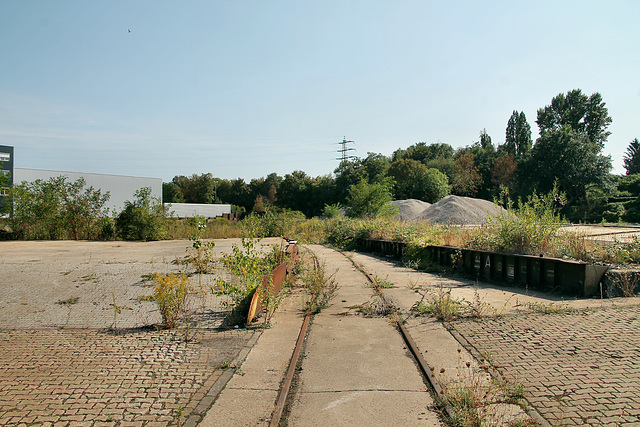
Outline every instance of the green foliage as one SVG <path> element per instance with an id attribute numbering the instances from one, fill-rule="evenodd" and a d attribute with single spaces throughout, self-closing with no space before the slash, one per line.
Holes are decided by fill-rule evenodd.
<path id="1" fill-rule="evenodd" d="M 618 189 L 629 195 L 631 199 L 624 204 L 625 212 L 622 217 L 623 220 L 634 223 L 640 223 L 640 174 L 626 175 L 621 179 L 618 185 Z"/>
<path id="2" fill-rule="evenodd" d="M 434 317 L 439 320 L 448 322 L 456 319 L 461 316 L 463 308 L 463 301 L 459 299 L 452 297 L 450 289 L 445 290 L 441 285 L 436 292 L 431 294 L 425 302 L 425 296 L 411 307 L 411 312 L 418 315 L 425 315 Z"/>
<path id="3" fill-rule="evenodd" d="M 328 306 L 336 291 L 338 286 L 335 277 L 335 273 L 331 275 L 327 275 L 326 270 L 326 266 L 322 264 L 315 268 L 310 264 L 306 264 L 304 268 L 301 276 L 304 288 L 303 307 L 304 311 L 312 314 L 316 314 Z"/>
<path id="4" fill-rule="evenodd" d="M 99 231 L 96 222 L 99 218 L 106 216 L 104 206 L 110 196 L 108 192 L 104 194 L 92 187 L 85 188 L 85 182 L 82 177 L 74 182 L 68 182 L 66 175 L 51 178 L 47 181 L 41 180 L 14 185 L 10 192 L 13 203 L 13 214 L 11 218 L 12 229 L 26 239 L 91 239 L 97 237 Z"/>
<path id="5" fill-rule="evenodd" d="M 519 112 L 514 110 L 508 122 L 506 130 L 505 142 L 502 147 L 509 155 L 520 157 L 528 153 L 532 146 L 531 129 L 524 112 Z"/>
<path id="6" fill-rule="evenodd" d="M 271 256 L 265 256 L 260 250 L 258 244 L 260 240 L 253 238 L 253 230 L 247 230 L 248 237 L 243 237 L 240 246 L 233 244 L 231 253 L 225 255 L 220 259 L 232 276 L 231 280 L 225 280 L 219 279 L 216 284 L 215 294 L 229 296 L 229 300 L 224 304 L 232 308 L 231 318 L 235 323 L 247 315 L 251 298 L 261 283 L 263 277 L 282 261 L 274 250 Z"/>
<path id="7" fill-rule="evenodd" d="M 347 215 L 351 217 L 368 217 L 372 218 L 380 215 L 387 216 L 394 216 L 397 212 L 397 207 L 395 213 L 393 211 L 394 206 L 389 207 L 388 203 L 392 200 L 391 192 L 392 184 L 392 180 L 386 180 L 370 184 L 366 180 L 362 180 L 356 184 L 351 186 L 350 185 L 347 200 Z"/>
<path id="8" fill-rule="evenodd" d="M 436 169 L 430 169 L 422 163 L 412 159 L 400 159 L 392 163 L 389 169 L 389 175 L 394 179 L 395 185 L 395 199 L 417 199 L 433 203 L 450 194 L 450 189 L 447 176 Z"/>
<path id="9" fill-rule="evenodd" d="M 178 275 L 172 273 L 168 274 L 154 274 L 154 291 L 152 295 L 153 299 L 158 305 L 163 321 L 165 327 L 170 329 L 176 327 L 180 316 L 183 311 L 184 303 L 188 294 L 191 291 L 186 274 L 182 273 Z"/>
<path id="10" fill-rule="evenodd" d="M 147 241 L 164 239 L 167 235 L 167 214 L 168 208 L 164 206 L 159 200 L 151 197 L 151 187 L 144 187 L 134 193 L 136 199 L 134 202 L 126 201 L 124 210 L 118 216 L 116 220 L 116 229 L 118 237 L 124 240 L 138 240 Z"/>
<path id="11" fill-rule="evenodd" d="M 538 123 L 540 134 L 523 169 L 522 183 L 541 192 L 549 192 L 556 182 L 561 190 L 567 195 L 568 206 L 573 206 L 584 201 L 587 185 L 592 184 L 601 186 L 608 184 L 608 177 L 611 166 L 611 157 L 600 154 L 610 133 L 607 129 L 611 121 L 610 117 L 600 94 L 596 93 L 588 97 L 578 89 L 564 94 L 560 94 L 553 98 L 550 105 L 538 110 Z M 575 221 L 582 218 L 570 218 Z"/>
<path id="12" fill-rule="evenodd" d="M 244 219 L 242 226 L 246 229 L 250 229 L 253 236 L 260 238 L 271 237 L 286 237 L 291 238 L 296 235 L 296 228 L 307 219 L 302 212 L 296 211 L 285 211 L 279 212 L 273 209 L 269 209 L 264 215 L 260 216 L 252 214 Z"/>
<path id="13" fill-rule="evenodd" d="M 560 227 L 567 222 L 557 213 L 567 199 L 554 187 L 551 192 L 544 195 L 532 194 L 524 203 L 521 199 L 516 207 L 507 192 L 503 193 L 500 202 L 508 211 L 488 219 L 483 239 L 470 242 L 470 246 L 476 247 L 481 246 L 490 250 L 529 254 L 549 253 L 553 247 L 556 240 L 560 238 L 559 231 Z"/>
<path id="14" fill-rule="evenodd" d="M 323 217 L 329 219 L 338 217 L 342 215 L 342 207 L 339 203 L 335 203 L 337 204 L 327 205 L 325 204 L 322 214 Z"/>
<path id="15" fill-rule="evenodd" d="M 625 153 L 623 160 L 627 175 L 631 175 L 640 173 L 640 142 L 638 138 L 634 138 L 630 143 Z"/>
<path id="16" fill-rule="evenodd" d="M 173 182 L 162 182 L 162 199 L 164 203 L 180 203 L 184 202 L 184 198 L 181 191 L 180 187 Z"/>

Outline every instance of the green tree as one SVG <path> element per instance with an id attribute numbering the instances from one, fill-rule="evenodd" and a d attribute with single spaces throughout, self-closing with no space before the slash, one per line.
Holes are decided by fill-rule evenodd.
<path id="1" fill-rule="evenodd" d="M 630 143 L 623 158 L 624 166 L 626 170 L 626 175 L 632 175 L 640 173 L 640 142 L 638 138 L 634 138 Z"/>
<path id="2" fill-rule="evenodd" d="M 297 170 L 290 174 L 286 174 L 279 188 L 279 205 L 284 208 L 302 212 L 306 215 L 310 215 L 310 198 L 311 194 L 312 180 L 305 172 Z"/>
<path id="3" fill-rule="evenodd" d="M 475 155 L 470 152 L 463 152 L 458 156 L 454 162 L 453 172 L 452 189 L 453 193 L 462 196 L 467 196 L 472 197 L 476 195 L 479 186 L 482 182 L 482 178 L 474 164 Z"/>
<path id="4" fill-rule="evenodd" d="M 529 152 L 532 146 L 531 129 L 524 113 L 514 110 L 509 120 L 507 125 L 504 145 L 500 147 L 508 154 L 518 157 L 523 156 Z"/>
<path id="5" fill-rule="evenodd" d="M 335 184 L 331 175 L 324 175 L 313 178 L 311 184 L 309 206 L 310 212 L 307 213 L 308 216 L 318 216 L 323 215 L 325 205 L 333 205 L 338 203 L 336 195 Z"/>
<path id="6" fill-rule="evenodd" d="M 391 190 L 393 185 L 390 179 L 379 181 L 374 183 L 370 183 L 364 179 L 353 185 L 349 189 L 349 193 L 347 199 L 347 215 L 351 217 L 374 217 L 388 214 L 392 216 L 393 212 L 387 210 L 388 203 L 392 200 Z"/>
<path id="7" fill-rule="evenodd" d="M 593 143 L 585 133 L 577 132 L 567 126 L 560 130 L 549 132 L 544 132 L 537 141 L 532 150 L 531 157 L 528 163 L 528 174 L 531 183 L 535 183 L 535 188 L 540 192 L 547 192 L 551 190 L 556 180 L 561 191 L 567 195 L 568 205 L 573 206 L 586 195 L 586 188 L 590 183 L 602 186 L 609 182 L 608 175 L 611 168 L 611 162 L 610 157 L 601 155 L 599 145 Z"/>
<path id="8" fill-rule="evenodd" d="M 402 159 L 412 159 L 420 162 L 426 165 L 433 160 L 442 159 L 452 159 L 455 151 L 451 145 L 444 143 L 438 143 L 428 144 L 424 142 L 419 142 L 413 145 L 412 145 L 406 149 L 399 149 L 394 152 L 391 160 L 394 161 Z"/>
<path id="9" fill-rule="evenodd" d="M 561 131 L 567 127 L 575 132 L 586 135 L 588 141 L 602 149 L 610 133 L 607 129 L 612 121 L 601 95 L 597 92 L 588 97 L 579 89 L 575 89 L 564 94 L 560 94 L 553 98 L 550 105 L 538 110 L 538 117 L 536 122 L 539 127 L 541 136 L 545 134 Z"/>
<path id="10" fill-rule="evenodd" d="M 2 170 L 3 162 L 0 162 L 0 216 L 9 213 L 11 205 L 9 195 L 10 190 L 9 186 L 11 182 L 11 176 L 10 172 Z"/>
<path id="11" fill-rule="evenodd" d="M 621 178 L 617 188 L 629 196 L 629 200 L 624 204 L 625 210 L 622 219 L 629 222 L 636 223 L 640 223 L 640 174 L 635 174 L 627 175 Z"/>
<path id="12" fill-rule="evenodd" d="M 180 203 L 184 202 L 184 198 L 180 189 L 180 187 L 173 182 L 162 182 L 162 196 L 163 202 L 168 203 Z"/>
<path id="13" fill-rule="evenodd" d="M 429 202 L 434 203 L 450 193 L 450 189 L 447 176 L 436 169 L 429 169 L 422 163 L 412 159 L 398 159 L 390 165 L 389 174 L 394 180 L 395 184 L 395 199 L 417 199 Z"/>
<path id="14" fill-rule="evenodd" d="M 134 193 L 135 201 L 125 201 L 125 206 L 116 219 L 116 231 L 119 237 L 124 240 L 139 240 L 144 241 L 159 240 L 165 238 L 167 234 L 167 219 L 168 207 L 164 207 L 160 200 L 151 197 L 151 187 L 144 187 Z"/>
<path id="15" fill-rule="evenodd" d="M 91 187 L 85 188 L 85 180 L 82 178 L 70 183 L 67 176 L 57 176 L 46 181 L 38 179 L 32 182 L 25 182 L 14 185 L 10 191 L 10 197 L 13 202 L 13 213 L 11 220 L 13 230 L 20 234 L 26 239 L 62 239 L 66 238 L 81 239 L 88 239 L 95 238 L 98 232 L 95 226 L 97 219 L 107 216 L 104 207 L 110 196 L 109 192 L 104 193 Z"/>
<path id="16" fill-rule="evenodd" d="M 538 125 L 541 133 L 533 148 L 524 168 L 524 184 L 529 185 L 529 191 L 536 189 L 540 192 L 549 192 L 557 180 L 560 190 L 567 195 L 568 203 L 566 214 L 572 220 L 576 219 L 571 212 L 578 204 L 586 201 L 586 188 L 590 184 L 605 188 L 610 185 L 609 172 L 611 168 L 611 158 L 601 154 L 605 141 L 610 133 L 607 129 L 611 119 L 600 94 L 596 93 L 588 97 L 578 89 L 564 94 L 560 94 L 553 98 L 551 104 L 538 110 Z"/>

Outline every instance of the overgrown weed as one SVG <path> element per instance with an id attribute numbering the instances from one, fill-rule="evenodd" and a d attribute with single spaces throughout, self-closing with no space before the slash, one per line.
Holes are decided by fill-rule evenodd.
<path id="1" fill-rule="evenodd" d="M 330 302 L 334 295 L 338 287 L 335 277 L 336 271 L 328 276 L 326 272 L 326 264 L 322 263 L 315 267 L 312 265 L 306 264 L 303 270 L 301 278 L 304 286 L 303 306 L 303 310 L 308 313 L 315 314 L 328 307 Z"/>
<path id="2" fill-rule="evenodd" d="M 166 328 L 171 329 L 176 327 L 181 314 L 183 314 L 183 308 L 187 295 L 192 289 L 188 282 L 188 277 L 183 273 L 177 274 L 172 273 L 168 274 L 156 274 L 154 278 L 154 286 L 153 299 L 158 305 L 163 320 L 163 324 Z"/>
<path id="3" fill-rule="evenodd" d="M 445 377 L 439 381 L 443 391 L 441 404 L 448 404 L 453 410 L 453 422 L 455 426 L 468 427 L 478 427 L 490 425 L 537 425 L 520 409 L 524 404 L 525 387 L 520 383 L 510 381 L 502 375 L 496 378 L 489 375 L 487 366 L 477 367 L 471 362 L 462 360 L 460 348 L 455 375 Z M 519 408 L 508 407 L 504 405 L 515 405 Z M 445 374 L 444 368 L 440 373 Z"/>

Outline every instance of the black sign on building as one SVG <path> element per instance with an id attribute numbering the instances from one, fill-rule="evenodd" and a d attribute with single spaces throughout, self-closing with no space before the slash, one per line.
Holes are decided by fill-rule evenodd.
<path id="1" fill-rule="evenodd" d="M 5 201 L 8 195 L 9 188 L 12 186 L 13 182 L 14 156 L 14 147 L 0 145 L 0 214 L 1 216 L 4 212 Z"/>

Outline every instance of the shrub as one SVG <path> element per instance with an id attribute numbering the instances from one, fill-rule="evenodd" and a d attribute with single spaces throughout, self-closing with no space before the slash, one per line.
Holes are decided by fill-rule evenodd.
<path id="1" fill-rule="evenodd" d="M 560 236 L 559 229 L 567 223 L 558 212 L 560 207 L 566 203 L 566 198 L 555 186 L 547 195 L 539 195 L 535 193 L 529 196 L 526 202 L 520 200 L 516 209 L 507 192 L 503 192 L 501 203 L 508 211 L 488 219 L 485 234 L 475 240 L 469 241 L 469 246 L 492 250 L 527 254 L 552 253 L 554 245 Z"/>
<path id="2" fill-rule="evenodd" d="M 164 207 L 159 200 L 151 197 L 151 187 L 145 187 L 138 190 L 134 194 L 136 198 L 135 202 L 126 201 L 124 210 L 118 216 L 116 220 L 116 228 L 118 237 L 124 240 L 140 240 L 145 241 L 156 240 L 160 240 L 167 237 L 167 214 L 168 208 Z"/>
<path id="3" fill-rule="evenodd" d="M 185 300 L 190 289 L 187 276 L 183 273 L 177 275 L 172 273 L 167 275 L 163 274 L 154 274 L 154 292 L 152 295 L 153 300 L 158 304 L 163 321 L 164 326 L 170 329 L 175 327 L 183 310 Z"/>
<path id="4" fill-rule="evenodd" d="M 91 187 L 85 188 L 85 180 L 81 178 L 71 183 L 66 176 L 57 176 L 45 181 L 39 179 L 33 182 L 25 182 L 13 186 L 10 193 L 13 204 L 13 214 L 10 221 L 14 231 L 26 239 L 88 239 L 95 238 L 99 233 L 95 222 L 106 215 L 104 207 L 110 196 L 108 192 L 103 194 L 100 190 L 96 190 Z"/>
<path id="5" fill-rule="evenodd" d="M 232 308 L 231 318 L 233 322 L 246 317 L 251 299 L 261 282 L 263 277 L 283 260 L 280 256 L 274 255 L 278 250 L 277 248 L 265 256 L 258 248 L 259 239 L 254 239 L 250 233 L 248 237 L 242 237 L 241 246 L 233 244 L 232 253 L 224 255 L 220 260 L 232 275 L 230 280 L 217 279 L 215 293 L 229 297 L 229 301 L 224 304 Z"/>

